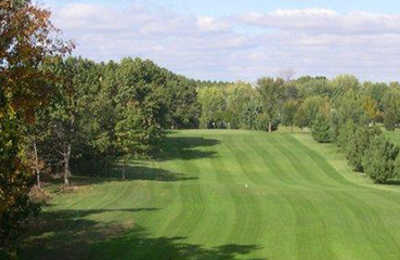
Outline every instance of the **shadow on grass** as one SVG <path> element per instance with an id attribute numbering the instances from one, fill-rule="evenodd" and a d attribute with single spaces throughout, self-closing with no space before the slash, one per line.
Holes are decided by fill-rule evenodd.
<path id="1" fill-rule="evenodd" d="M 157 159 L 162 161 L 169 160 L 180 159 L 185 160 L 189 160 L 207 158 L 211 158 L 216 156 L 216 152 L 212 151 L 206 151 L 200 150 L 197 148 L 211 147 L 219 144 L 220 142 L 219 140 L 200 137 L 168 137 L 166 140 L 162 151 Z"/>
<path id="2" fill-rule="evenodd" d="M 193 177 L 186 174 L 173 172 L 164 169 L 149 167 L 145 165 L 136 164 L 132 164 L 125 167 L 125 180 L 131 181 L 138 180 L 148 181 L 171 182 L 181 181 L 196 180 L 200 178 L 196 177 Z M 79 176 L 75 175 L 70 178 L 71 187 L 76 187 L 87 186 L 104 183 L 112 181 L 123 181 L 122 176 L 123 166 L 115 166 L 112 170 L 105 174 L 102 174 L 98 176 Z M 50 192 L 54 192 L 58 190 L 63 187 L 64 180 L 60 178 L 58 179 L 51 179 L 49 178 L 42 182 L 42 186 L 47 188 Z"/>
<path id="3" fill-rule="evenodd" d="M 148 167 L 144 165 L 130 165 L 125 167 L 125 175 L 127 180 L 150 180 L 164 182 L 184 181 L 189 180 L 195 180 L 199 177 L 191 177 L 181 173 L 177 173 L 169 171 L 164 169 Z M 120 179 L 122 175 L 123 167 L 115 168 L 111 176 Z"/>
<path id="4" fill-rule="evenodd" d="M 163 169 L 151 167 L 146 163 L 142 163 L 135 161 L 131 161 L 128 166 L 119 165 L 115 165 L 109 168 L 93 170 L 91 169 L 82 170 L 77 169 L 76 171 L 81 175 L 96 178 L 92 181 L 96 184 L 96 179 L 100 182 L 103 182 L 113 180 L 121 180 L 124 171 L 127 180 L 150 180 L 167 182 L 191 180 L 199 179 L 196 177 L 192 177 L 185 174 L 173 172 Z M 208 151 L 201 148 L 214 146 L 220 144 L 219 140 L 200 137 L 171 137 L 167 137 L 162 149 L 155 159 L 157 161 L 180 160 L 190 160 L 206 158 L 212 158 L 216 157 L 216 151 Z M 59 182 L 61 185 L 62 181 L 60 178 Z"/>
<path id="5" fill-rule="evenodd" d="M 208 248 L 197 244 L 193 244 L 185 242 L 188 237 L 153 237 L 144 229 L 140 227 L 137 227 L 126 234 L 124 237 L 98 243 L 93 246 L 93 250 L 89 257 L 95 259 L 159 259 L 172 260 L 179 259 L 183 260 L 192 259 L 204 260 L 213 259 L 219 259 L 223 260 L 234 259 L 239 255 L 243 256 L 262 248 L 256 245 L 249 245 L 229 244 L 216 247 Z M 105 258 L 101 258 L 101 256 L 108 256 Z"/>
<path id="6" fill-rule="evenodd" d="M 144 228 L 137 225 L 133 222 L 103 224 L 88 218 L 96 214 L 105 214 L 118 211 L 132 214 L 132 220 L 137 213 L 149 211 L 150 212 L 160 210 L 155 208 L 136 208 L 132 209 L 106 209 L 84 210 L 65 210 L 43 213 L 41 217 L 35 222 L 22 245 L 20 259 L 39 259 L 43 260 L 50 259 L 162 259 L 233 259 L 237 256 L 243 256 L 262 248 L 256 245 L 228 244 L 206 249 L 203 245 L 185 243 L 186 237 L 154 237 Z"/>
<path id="7" fill-rule="evenodd" d="M 385 185 L 389 185 L 396 186 L 400 185 L 400 180 L 398 179 L 393 179 L 386 181 L 387 182 L 383 184 Z"/>

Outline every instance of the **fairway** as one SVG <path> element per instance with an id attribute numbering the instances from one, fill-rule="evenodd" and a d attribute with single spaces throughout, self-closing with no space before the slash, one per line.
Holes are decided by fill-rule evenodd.
<path id="1" fill-rule="evenodd" d="M 371 185 L 367 179 L 352 173 L 334 146 L 317 144 L 308 134 L 275 133 L 271 134 L 256 131 L 202 130 L 190 130 L 171 133 L 160 160 L 133 162 L 128 171 L 129 177 L 127 181 L 99 179 L 92 185 L 82 187 L 76 192 L 56 196 L 44 210 L 44 218 L 52 220 L 52 224 L 41 226 L 25 241 L 24 259 L 199 259 L 400 259 L 400 195 L 398 187 Z"/>

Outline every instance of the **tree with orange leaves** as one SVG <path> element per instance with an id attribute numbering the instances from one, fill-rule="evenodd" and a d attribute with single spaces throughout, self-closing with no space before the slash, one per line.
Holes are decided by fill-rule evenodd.
<path id="1" fill-rule="evenodd" d="M 40 67 L 47 56 L 62 56 L 70 51 L 73 46 L 58 39 L 50 37 L 57 31 L 50 21 L 50 12 L 32 4 L 29 0 L 1 0 L 0 5 L 0 247 L 6 250 L 11 258 L 16 258 L 16 251 L 22 227 L 28 217 L 37 212 L 37 208 L 29 199 L 29 192 L 34 182 L 34 175 L 29 167 L 25 167 L 24 158 L 23 143 L 24 125 L 34 122 L 34 116 L 36 111 L 45 105 L 51 92 L 48 81 L 53 79 L 51 75 L 42 71 Z"/>

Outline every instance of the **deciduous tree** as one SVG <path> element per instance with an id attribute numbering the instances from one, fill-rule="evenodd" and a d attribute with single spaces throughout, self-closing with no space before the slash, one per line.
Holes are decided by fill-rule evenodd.
<path id="1" fill-rule="evenodd" d="M 47 83 L 52 77 L 39 69 L 46 55 L 62 55 L 70 49 L 61 41 L 50 37 L 56 31 L 49 20 L 50 12 L 34 5 L 27 1 L 3 0 L 0 3 L 0 247 L 8 247 L 11 257 L 15 257 L 16 253 L 17 240 L 20 236 L 24 221 L 36 211 L 28 196 L 29 191 L 35 180 L 31 169 L 24 166 L 23 133 L 24 125 L 34 121 L 34 112 L 46 104 L 51 93 Z"/>
<path id="2" fill-rule="evenodd" d="M 283 102 L 283 98 L 284 90 L 283 86 L 285 81 L 281 79 L 266 78 L 262 78 L 257 81 L 257 89 L 260 95 L 264 117 L 268 121 L 268 126 L 267 128 L 270 133 L 273 129 L 273 122 L 279 119 L 279 113 L 280 107 Z"/>

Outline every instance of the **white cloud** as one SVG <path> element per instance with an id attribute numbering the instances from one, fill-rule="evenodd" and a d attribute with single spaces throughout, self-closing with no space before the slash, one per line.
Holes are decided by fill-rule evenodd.
<path id="1" fill-rule="evenodd" d="M 355 12 L 343 14 L 327 9 L 310 9 L 278 10 L 267 13 L 250 13 L 235 17 L 216 18 L 209 16 L 197 16 L 177 14 L 172 11 L 154 6 L 144 6 L 135 2 L 128 8 L 123 9 L 95 4 L 84 4 L 74 2 L 60 7 L 53 7 L 53 19 L 56 26 L 63 30 L 66 38 L 75 40 L 78 45 L 76 53 L 86 57 L 98 60 L 118 59 L 125 56 L 138 56 L 151 59 L 163 66 L 191 77 L 206 79 L 253 80 L 266 74 L 273 75 L 286 68 L 293 68 L 299 74 L 322 74 L 330 76 L 342 73 L 352 73 L 364 79 L 379 80 L 396 80 L 400 74 L 400 15 L 377 14 L 362 12 Z"/>
<path id="2" fill-rule="evenodd" d="M 400 15 L 377 14 L 358 11 L 352 12 L 345 14 L 341 14 L 335 11 L 327 9 L 293 9 L 291 10 L 278 10 L 264 14 L 260 13 L 251 13 L 245 14 L 240 17 L 240 21 L 252 25 L 264 28 L 273 28 L 288 31 L 305 31 L 311 33 L 325 33 L 348 34 L 368 34 L 375 33 L 379 34 L 386 33 L 400 33 Z"/>
<path id="3" fill-rule="evenodd" d="M 197 21 L 196 23 L 199 29 L 203 31 L 214 32 L 219 32 L 228 30 L 230 27 L 228 23 L 224 21 L 220 21 L 215 18 L 207 16 L 200 16 L 202 17 L 197 17 Z"/>

